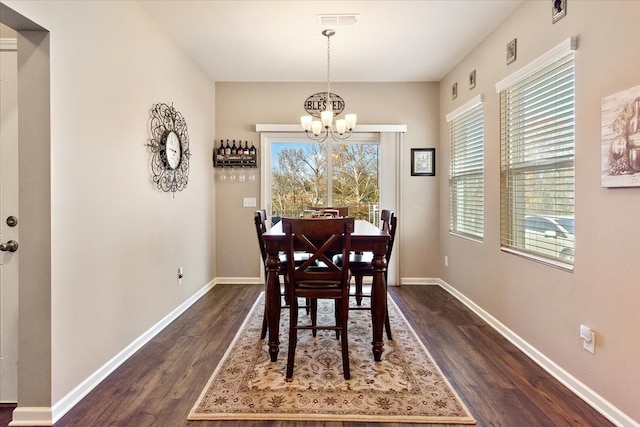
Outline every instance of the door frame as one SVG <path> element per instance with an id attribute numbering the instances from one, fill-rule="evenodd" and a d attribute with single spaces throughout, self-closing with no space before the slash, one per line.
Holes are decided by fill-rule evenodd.
<path id="1" fill-rule="evenodd" d="M 13 413 L 13 421 L 25 425 L 52 425 L 61 415 L 61 411 L 51 406 L 52 398 L 52 328 L 51 219 L 51 120 L 50 34 L 46 29 L 0 2 L 0 22 L 17 31 L 18 61 L 18 116 L 19 184 L 20 198 L 19 202 L 20 222 L 23 226 L 20 231 L 19 302 L 18 308 L 19 324 L 18 350 L 19 354 L 18 373 L 18 406 Z"/>
<path id="2" fill-rule="evenodd" d="M 18 138 L 17 95 L 17 38 L 0 38 L 0 66 L 3 70 L 0 75 L 0 109 L 11 115 L 0 118 L 0 162 L 2 193 L 0 203 L 0 236 L 2 243 L 11 240 L 19 241 L 19 225 L 10 227 L 5 223 L 5 219 L 11 215 L 16 216 L 19 222 L 18 175 Z M 0 321 L 0 351 L 2 367 L 0 381 L 0 403 L 17 403 L 18 345 L 18 328 L 19 250 L 15 253 L 6 252 L 0 253 L 2 270 L 0 281 L 1 302 L 0 313 L 2 317 Z"/>
<path id="3" fill-rule="evenodd" d="M 391 209 L 400 217 L 402 175 L 401 170 L 401 151 L 405 134 L 407 130 L 407 125 L 358 125 L 354 134 L 364 134 L 366 140 L 373 136 L 379 141 L 381 150 L 380 208 Z M 271 179 L 271 150 L 265 148 L 270 146 L 271 142 L 276 140 L 285 141 L 303 141 L 308 138 L 299 125 L 265 124 L 256 124 L 256 130 L 260 135 L 260 165 L 261 169 L 260 176 L 260 206 L 265 206 L 267 197 L 267 187 Z M 400 233 L 396 233 L 394 248 L 388 268 L 388 285 L 393 286 L 400 286 L 399 258 L 401 250 Z M 265 279 L 263 265 L 260 270 L 261 282 Z"/>

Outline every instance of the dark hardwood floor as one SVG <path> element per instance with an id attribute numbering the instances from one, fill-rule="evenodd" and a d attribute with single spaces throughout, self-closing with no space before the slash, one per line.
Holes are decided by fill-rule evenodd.
<path id="1" fill-rule="evenodd" d="M 285 426 L 289 427 L 314 426 L 359 426 L 367 424 L 348 422 L 312 422 L 186 421 L 187 415 L 263 287 L 255 285 L 217 285 L 206 295 L 106 379 L 60 420 L 54 426 L 163 426 L 225 427 L 234 426 Z M 544 371 L 447 292 L 436 286 L 406 286 L 389 288 L 390 293 L 427 347 L 480 426 L 608 426 L 612 424 Z M 396 423 L 375 423 L 379 426 L 409 427 L 414 424 Z"/>
<path id="2" fill-rule="evenodd" d="M 11 420 L 11 415 L 14 408 L 15 410 L 16 405 L 14 404 L 6 404 L 0 403 L 0 426 L 4 427 L 8 425 L 8 424 Z"/>

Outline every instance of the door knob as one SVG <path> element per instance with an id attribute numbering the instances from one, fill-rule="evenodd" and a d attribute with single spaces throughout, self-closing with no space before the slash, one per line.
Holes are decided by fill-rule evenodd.
<path id="1" fill-rule="evenodd" d="M 0 244 L 0 251 L 16 252 L 18 249 L 18 242 L 13 240 L 9 240 L 8 242 Z"/>

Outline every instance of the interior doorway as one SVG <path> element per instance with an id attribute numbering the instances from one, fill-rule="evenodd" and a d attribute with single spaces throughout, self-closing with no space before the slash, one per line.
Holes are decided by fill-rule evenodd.
<path id="1" fill-rule="evenodd" d="M 2 251 L 0 255 L 0 403 L 17 403 L 18 371 L 18 299 L 19 253 L 11 242 L 19 242 L 18 211 L 18 130 L 17 79 L 17 44 L 15 33 L 5 27 L 0 30 L 0 240 Z"/>
<path id="2" fill-rule="evenodd" d="M 18 349 L 17 380 L 17 406 L 11 417 L 24 425 L 51 425 L 56 417 L 52 407 L 52 385 L 51 314 L 52 310 L 51 241 L 51 111 L 50 34 L 46 29 L 0 2 L 0 22 L 15 31 L 17 43 L 17 103 L 18 141 L 17 183 L 19 196 L 18 204 L 19 214 L 17 225 L 20 229 L 18 253 L 20 258 L 18 269 L 19 295 L 17 306 Z M 8 215 L 3 212 L 0 221 L 5 223 Z"/>

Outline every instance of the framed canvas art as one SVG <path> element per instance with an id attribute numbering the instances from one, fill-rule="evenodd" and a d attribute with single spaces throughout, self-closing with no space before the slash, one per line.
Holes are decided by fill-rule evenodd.
<path id="1" fill-rule="evenodd" d="M 640 186 L 640 85 L 636 87 L 613 94 L 602 99 L 601 112 L 601 187 L 635 187 Z"/>
<path id="2" fill-rule="evenodd" d="M 422 148 L 418 149 L 411 149 L 411 176 L 435 176 L 435 148 Z"/>

